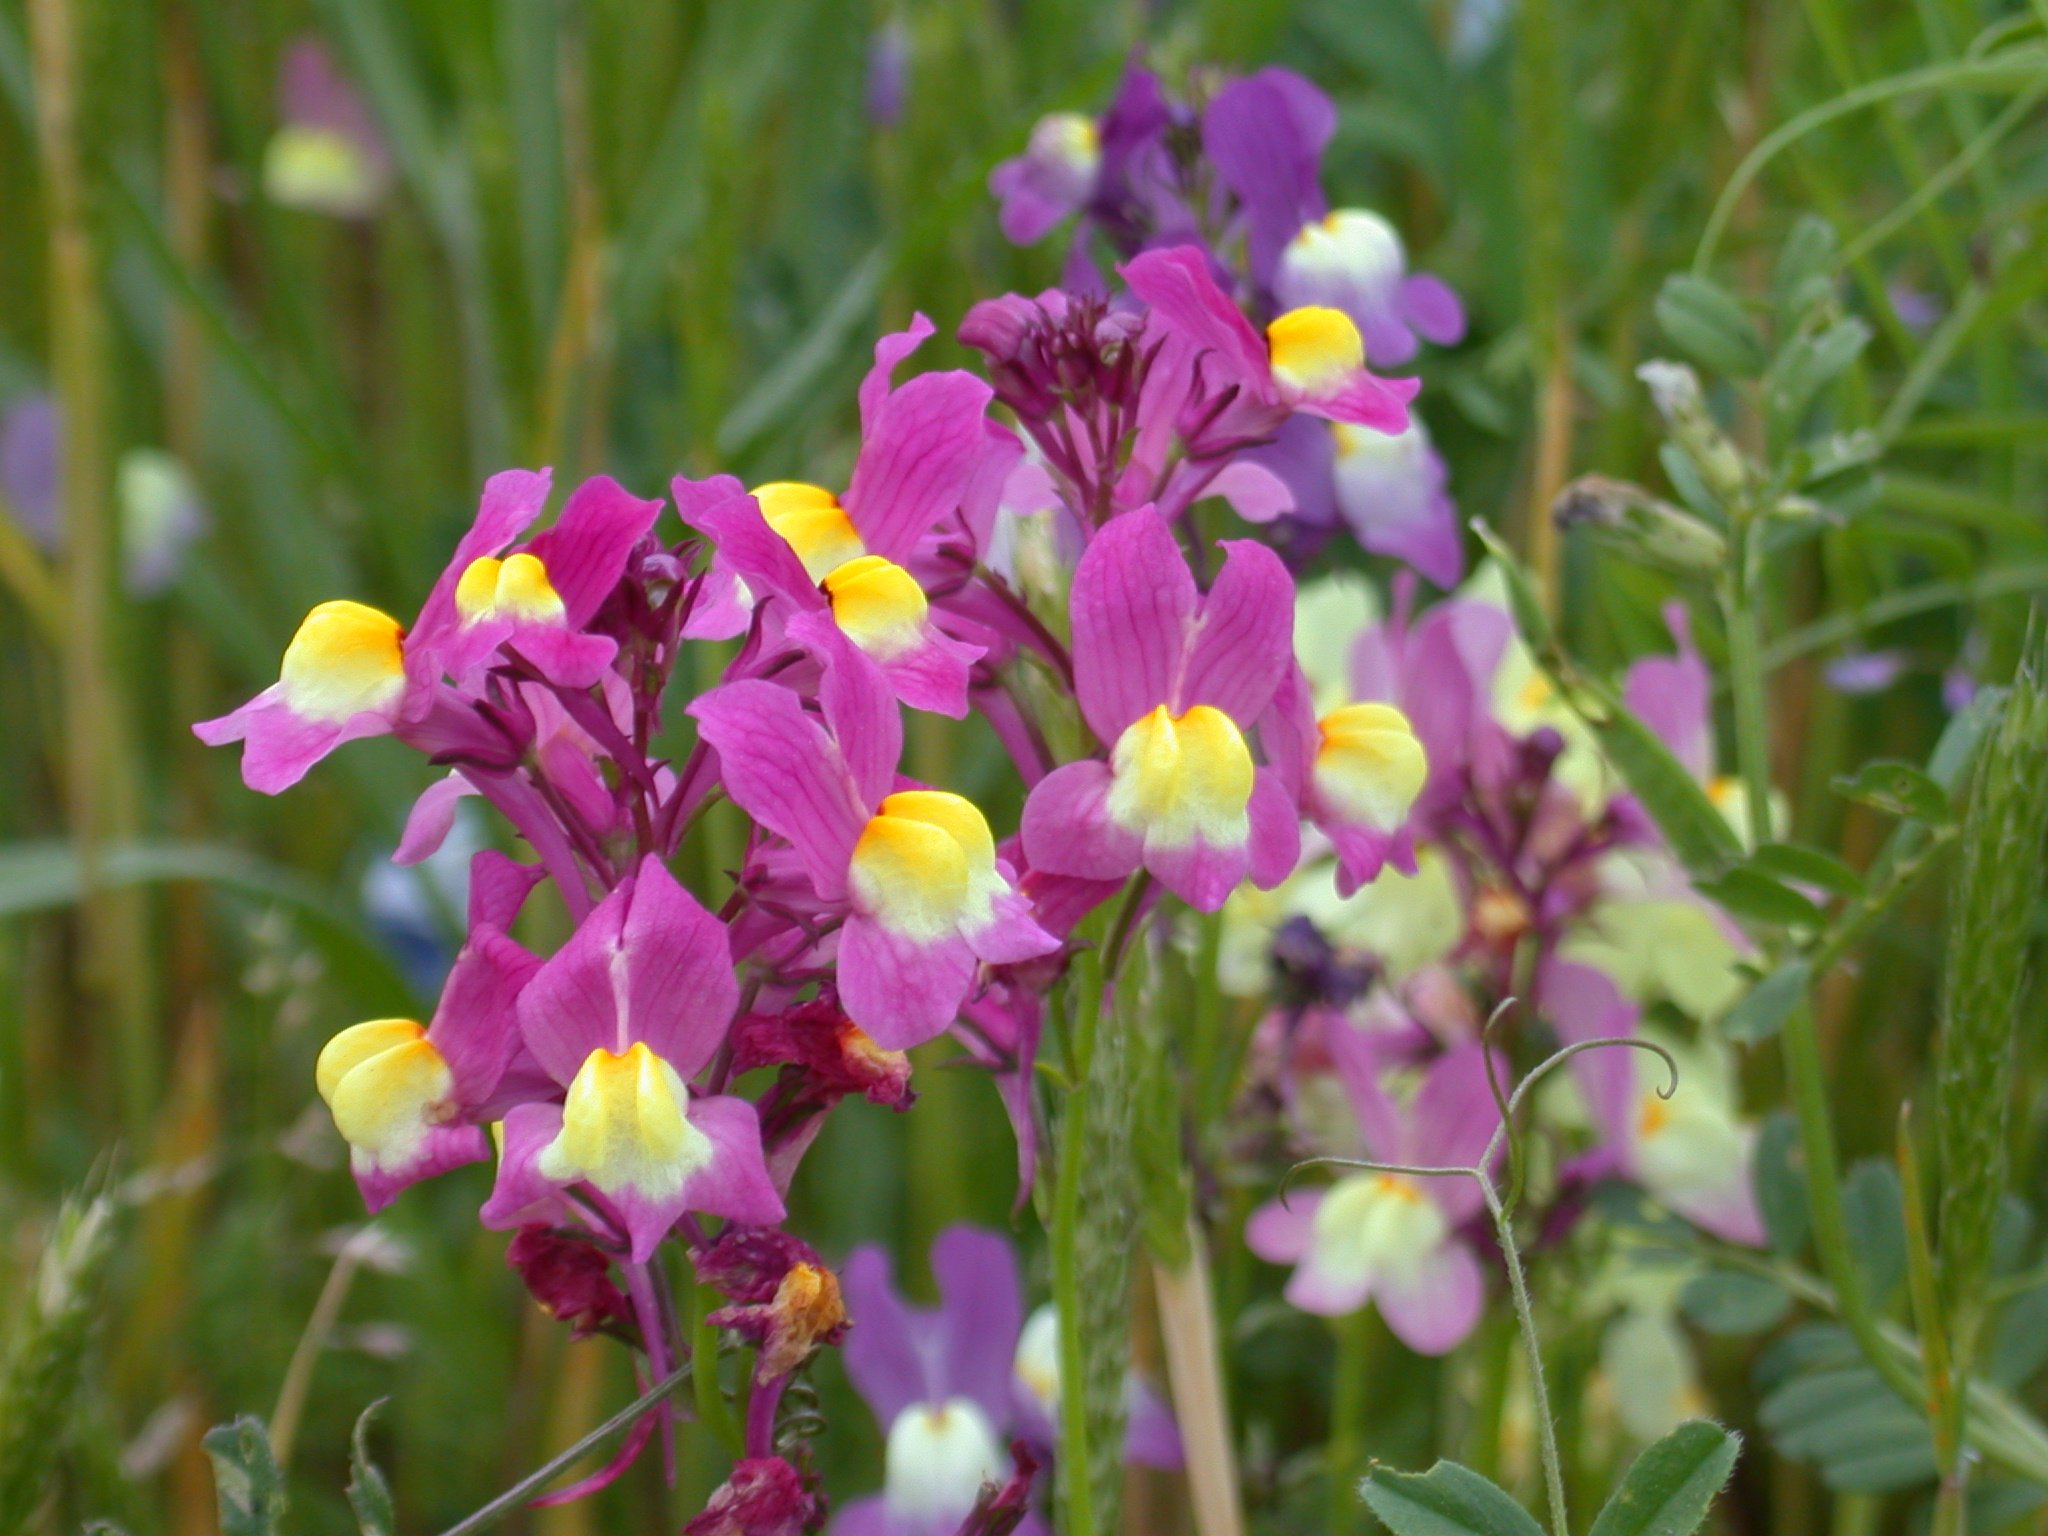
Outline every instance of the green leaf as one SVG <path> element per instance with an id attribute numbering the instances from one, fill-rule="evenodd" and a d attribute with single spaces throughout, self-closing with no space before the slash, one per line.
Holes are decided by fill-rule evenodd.
<path id="1" fill-rule="evenodd" d="M 202 1444 L 213 1462 L 221 1536 L 277 1536 L 287 1502 L 281 1474 L 272 1454 L 265 1425 L 254 1416 L 244 1416 L 228 1424 L 216 1426 L 203 1437 Z"/>
<path id="2" fill-rule="evenodd" d="M 1833 785 L 1837 793 L 1894 815 L 1942 825 L 1953 819 L 1953 806 L 1948 792 L 1933 778 L 1913 764 L 1892 760 L 1878 760 L 1866 764 L 1853 775 L 1837 776 Z"/>
<path id="3" fill-rule="evenodd" d="M 1750 866 L 1739 867 L 1713 879 L 1694 882 L 1697 889 L 1734 916 L 1761 923 L 1796 928 L 1819 927 L 1822 915 L 1814 903 L 1788 886 Z"/>
<path id="4" fill-rule="evenodd" d="M 1799 1163 L 1799 1132 L 1791 1112 L 1780 1110 L 1766 1117 L 1758 1137 L 1753 1178 L 1758 1207 L 1773 1252 L 1788 1257 L 1797 1255 L 1804 1246 L 1811 1221 L 1802 1169 Z"/>
<path id="5" fill-rule="evenodd" d="M 1763 372 L 1769 360 L 1762 338 L 1734 299 L 1713 283 L 1691 274 L 1676 274 L 1666 281 L 1655 302 L 1655 315 L 1667 335 L 1693 361 L 1713 371 L 1740 378 L 1754 378 Z"/>
<path id="6" fill-rule="evenodd" d="M 1855 870 L 1838 858 L 1821 850 L 1781 843 L 1767 843 L 1758 849 L 1749 861 L 1750 866 L 1785 881 L 1816 886 L 1838 895 L 1853 897 L 1862 894 L 1865 882 Z"/>
<path id="7" fill-rule="evenodd" d="M 1837 240 L 1832 226 L 1815 214 L 1802 215 L 1784 241 L 1772 276 L 1771 297 L 1781 326 L 1789 327 L 1797 324 L 1807 311 L 1834 293 L 1833 271 Z"/>
<path id="8" fill-rule="evenodd" d="M 1504 1491 L 1483 1476 L 1455 1462 L 1440 1461 L 1426 1473 L 1403 1473 L 1375 1466 L 1360 1488 L 1365 1503 L 1396 1536 L 1542 1536 L 1541 1526 Z"/>
<path id="9" fill-rule="evenodd" d="M 1712 1501 L 1729 1479 L 1739 1448 L 1739 1436 L 1709 1421 L 1692 1421 L 1682 1424 L 1642 1453 L 1625 1475 L 1619 1488 L 1596 1518 L 1589 1536 L 1690 1536 L 1704 1520 Z"/>
<path id="10" fill-rule="evenodd" d="M 1811 979 L 1811 966 L 1804 958 L 1789 960 L 1767 975 L 1724 1016 L 1720 1028 L 1725 1038 L 1742 1043 L 1753 1043 L 1774 1037 L 1803 997 Z"/>
<path id="11" fill-rule="evenodd" d="M 369 1404 L 357 1420 L 351 1439 L 351 1476 L 347 1488 L 347 1496 L 363 1536 L 395 1536 L 395 1517 L 392 1496 L 388 1482 L 371 1457 L 368 1445 L 368 1433 L 371 1423 L 389 1399 L 381 1398 Z"/>
<path id="12" fill-rule="evenodd" d="M 1817 334 L 1797 336 L 1787 344 L 1773 364 L 1765 388 L 1767 407 L 1784 430 L 1794 426 L 1819 392 L 1853 364 L 1873 336 L 1868 323 L 1852 317 L 1839 320 Z"/>
<path id="13" fill-rule="evenodd" d="M 288 907 L 305 922 L 307 933 L 339 968 L 356 972 L 366 993 L 412 1010 L 419 1003 L 414 987 L 351 912 L 330 899 L 322 889 L 290 871 L 229 848 L 214 844 L 137 842 L 103 848 L 98 876 L 103 888 L 186 881 L 217 885 Z M 58 909 L 78 901 L 83 885 L 75 848 L 68 842 L 53 840 L 0 845 L 0 919 Z"/>
<path id="14" fill-rule="evenodd" d="M 1560 690 L 1592 728 L 1606 757 L 1659 828 L 1687 870 L 1696 875 L 1718 873 L 1741 855 L 1741 845 L 1734 831 L 1686 767 L 1654 732 L 1605 690 L 1597 690 L 1598 713 L 1579 708 L 1569 687 Z"/>
<path id="15" fill-rule="evenodd" d="M 1790 1297 L 1781 1287 L 1765 1277 L 1738 1270 L 1710 1269 L 1689 1280 L 1680 1295 L 1680 1304 L 1689 1320 L 1708 1333 L 1732 1336 L 1752 1335 L 1768 1331 L 1782 1321 L 1790 1308 Z"/>

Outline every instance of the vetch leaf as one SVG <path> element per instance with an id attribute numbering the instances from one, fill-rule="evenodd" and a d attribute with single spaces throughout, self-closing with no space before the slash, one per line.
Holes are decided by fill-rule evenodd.
<path id="1" fill-rule="evenodd" d="M 1740 1445 L 1739 1436 L 1713 1423 L 1697 1419 L 1683 1424 L 1644 1451 L 1626 1473 L 1618 1489 L 1596 1518 L 1589 1536 L 1690 1536 L 1702 1523 L 1714 1498 L 1729 1479 Z"/>
<path id="2" fill-rule="evenodd" d="M 1714 372 L 1751 379 L 1763 372 L 1769 359 L 1762 338 L 1734 299 L 1713 283 L 1691 274 L 1677 274 L 1666 281 L 1655 302 L 1655 314 L 1666 335 L 1694 361 Z"/>
<path id="3" fill-rule="evenodd" d="M 347 1488 L 347 1496 L 363 1536 L 395 1536 L 395 1514 L 389 1483 L 369 1454 L 368 1432 L 372 1422 L 389 1399 L 381 1398 L 369 1404 L 357 1420 L 351 1439 L 351 1476 Z"/>
<path id="4" fill-rule="evenodd" d="M 1453 1462 L 1440 1461 L 1426 1473 L 1406 1473 L 1375 1467 L 1360 1487 L 1363 1501 L 1396 1536 L 1542 1536 L 1542 1527 L 1503 1490 L 1475 1471 Z"/>
<path id="5" fill-rule="evenodd" d="M 207 1431 L 201 1442 L 214 1465 L 218 1513 L 222 1536 L 277 1536 L 287 1501 L 281 1475 L 272 1454 L 265 1425 L 254 1416 L 245 1416 Z"/>
<path id="6" fill-rule="evenodd" d="M 1695 888 L 1736 917 L 1779 926 L 1810 929 L 1821 924 L 1821 913 L 1814 903 L 1785 884 L 1746 865 L 1713 879 L 1695 882 Z"/>
<path id="7" fill-rule="evenodd" d="M 1707 1332 L 1735 1337 L 1765 1332 L 1777 1325 L 1788 1313 L 1791 1297 L 1771 1280 L 1741 1270 L 1710 1269 L 1689 1280 L 1680 1295 L 1680 1303 L 1688 1319 Z"/>
<path id="8" fill-rule="evenodd" d="M 1834 856 L 1817 849 L 1782 843 L 1766 843 L 1749 859 L 1750 866 L 1784 881 L 1815 886 L 1838 895 L 1854 897 L 1864 891 L 1864 880 L 1854 869 Z"/>
<path id="9" fill-rule="evenodd" d="M 1840 776 L 1833 782 L 1836 793 L 1895 815 L 1943 825 L 1953 818 L 1953 807 L 1948 792 L 1923 770 L 1909 763 L 1892 760 L 1878 760 L 1866 764 L 1853 775 Z"/>
<path id="10" fill-rule="evenodd" d="M 1766 976 L 1726 1014 L 1721 1023 L 1721 1031 L 1728 1039 L 1744 1043 L 1755 1043 L 1775 1036 L 1794 1007 L 1799 1004 L 1811 980 L 1811 965 L 1804 959 L 1794 959 L 1786 962 Z"/>

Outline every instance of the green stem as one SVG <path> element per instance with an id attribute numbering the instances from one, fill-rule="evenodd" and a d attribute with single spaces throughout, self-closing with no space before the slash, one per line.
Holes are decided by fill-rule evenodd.
<path id="1" fill-rule="evenodd" d="M 1728 645 L 1737 765 L 1747 801 L 1747 838 L 1751 848 L 1760 847 L 1771 836 L 1771 786 L 1769 762 L 1768 712 L 1754 594 L 1746 573 L 1738 571 L 1723 604 Z M 1734 545 L 1736 561 L 1745 562 L 1749 531 L 1738 524 Z"/>
<path id="2" fill-rule="evenodd" d="M 693 1398 L 702 1426 L 738 1456 L 743 1448 L 743 1438 L 722 1390 L 717 1367 L 719 1342 L 716 1331 L 709 1323 L 711 1293 L 686 1276 L 685 1293 L 689 1300 L 691 1360 L 698 1367 L 692 1376 Z"/>
<path id="3" fill-rule="evenodd" d="M 1540 1338 L 1537 1329 L 1523 1265 L 1510 1218 L 1491 1182 L 1482 1172 L 1479 1181 L 1498 1239 L 1508 1276 L 1515 1315 L 1527 1357 L 1532 1404 L 1545 1483 L 1552 1536 L 1570 1536 L 1561 1460 L 1549 1399 Z"/>
<path id="4" fill-rule="evenodd" d="M 1098 952 L 1085 950 L 1075 961 L 1075 1015 L 1072 1031 L 1071 1083 L 1062 1115 L 1051 1236 L 1060 1367 L 1059 1419 L 1060 1443 L 1058 1474 L 1064 1517 L 1062 1525 L 1068 1536 L 1095 1536 L 1096 1524 L 1089 1479 L 1088 1428 L 1082 1391 L 1085 1363 L 1079 1272 L 1079 1244 L 1081 1176 L 1089 1093 L 1089 1077 L 1100 1019 L 1103 987 Z"/>
<path id="5" fill-rule="evenodd" d="M 1373 1341 L 1372 1314 L 1365 1308 L 1335 1321 L 1336 1350 L 1330 1430 L 1327 1453 L 1328 1477 L 1328 1511 L 1324 1529 L 1334 1536 L 1357 1529 L 1362 1505 L 1355 1487 L 1365 1443 L 1365 1425 Z"/>

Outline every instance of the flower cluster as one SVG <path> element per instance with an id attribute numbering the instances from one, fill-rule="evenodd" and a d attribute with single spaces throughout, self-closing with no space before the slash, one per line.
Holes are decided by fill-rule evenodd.
<path id="1" fill-rule="evenodd" d="M 1320 90 L 1292 71 L 1273 66 L 1236 79 L 1197 76 L 1190 101 L 1171 98 L 1154 71 L 1133 63 L 1101 118 L 1059 113 L 1038 123 L 1023 154 L 998 166 L 991 178 L 1005 234 L 1019 244 L 1035 243 L 1072 218 L 1062 295 L 1041 324 L 1048 346 L 1071 367 L 1090 352 L 1129 388 L 1131 365 L 1121 361 L 1122 323 L 1091 341 L 1103 317 L 1074 300 L 1110 296 L 1100 262 L 1177 249 L 1201 254 L 1201 265 L 1267 333 L 1271 371 L 1262 369 L 1257 343 L 1223 336 L 1232 327 L 1204 290 L 1201 275 L 1165 267 L 1129 283 L 1151 306 L 1173 310 L 1218 350 L 1200 394 L 1183 411 L 1206 429 L 1190 441 L 1228 448 L 1249 429 L 1269 440 L 1241 458 L 1218 488 L 1250 518 L 1285 516 L 1289 545 L 1305 557 L 1342 523 L 1371 551 L 1405 561 L 1440 586 L 1453 586 L 1462 573 L 1462 551 L 1444 465 L 1417 417 L 1365 416 L 1364 390 L 1340 404 L 1342 365 L 1355 357 L 1395 367 L 1414 359 L 1421 342 L 1454 345 L 1465 333 L 1464 309 L 1448 285 L 1431 274 L 1410 271 L 1403 241 L 1388 220 L 1365 208 L 1330 209 L 1321 186 L 1321 159 L 1336 127 L 1336 111 Z M 1256 401 L 1315 401 L 1269 430 L 1256 426 Z M 1206 486 L 1197 454 L 1182 486 Z M 1239 395 L 1227 406 L 1214 396 L 1235 386 Z M 1033 433 L 1055 464 L 1057 450 Z"/>
<path id="2" fill-rule="evenodd" d="M 853 1094 L 902 1111 L 912 1104 L 908 1051 L 949 1032 L 998 1078 L 1029 1186 L 1039 1143 L 1031 1081 L 1041 1022 L 1090 911 L 1119 893 L 1140 922 L 1166 898 L 1215 914 L 1239 888 L 1296 882 L 1304 848 L 1332 850 L 1338 891 L 1418 868 L 1412 816 L 1441 760 L 1462 787 L 1475 745 L 1410 728 L 1427 690 L 1318 698 L 1297 652 L 1295 579 L 1266 543 L 1211 537 L 1209 502 L 1226 502 L 1255 526 L 1301 504 L 1271 458 L 1298 429 L 1400 441 L 1417 384 L 1369 371 L 1365 337 L 1381 324 L 1362 292 L 1304 285 L 1295 225 L 1323 213 L 1313 171 L 1326 130 L 1295 77 L 1269 71 L 1218 91 L 1202 118 L 1201 157 L 1237 197 L 1212 203 L 1178 244 L 1157 221 L 1111 295 L 1077 290 L 977 304 L 959 330 L 989 369 L 898 375 L 934 328 L 923 318 L 880 341 L 857 398 L 861 448 L 846 485 L 676 478 L 668 506 L 600 477 L 574 488 L 551 520 L 547 472 L 500 472 L 411 623 L 351 599 L 316 606 L 285 650 L 278 682 L 197 734 L 241 746 L 245 782 L 276 794 L 346 741 L 389 734 L 444 771 L 413 807 L 397 859 L 432 857 L 469 796 L 493 806 L 532 856 L 473 855 L 465 939 L 430 1020 L 376 1019 L 344 1029 L 321 1052 L 316 1079 L 373 1210 L 414 1182 L 475 1161 L 496 1165 L 483 1224 L 518 1231 L 510 1257 L 539 1301 L 580 1333 L 609 1332 L 638 1350 L 650 1385 L 685 1358 L 662 1264 L 674 1249 L 728 1302 L 713 1322 L 753 1353 L 743 1461 L 694 1529 L 815 1529 L 824 1516 L 788 1391 L 821 1348 L 839 1344 L 890 1430 L 889 1507 L 923 1531 L 1013 1521 L 1050 1442 L 1049 1322 L 1020 1326 L 984 1240 L 957 1233 L 940 1251 L 941 1280 L 1010 1307 L 941 1370 L 906 1354 L 899 1308 L 871 1256 L 855 1258 L 845 1283 L 785 1225 L 789 1183 L 833 1105 Z M 904 711 L 985 719 L 1013 759 L 1023 813 L 1007 838 L 969 798 L 906 773 Z M 1273 92 L 1305 113 L 1286 218 L 1239 171 Z M 1168 114 L 1125 142 L 1115 195 L 1168 218 L 1157 190 L 1188 125 Z M 745 817 L 744 846 L 718 891 L 689 891 L 672 872 L 718 800 Z M 540 883 L 552 884 L 574 930 L 545 957 L 512 936 Z M 1172 1443 L 1149 1410 L 1134 1416 L 1132 1455 L 1158 1460 Z M 1249 277 L 1218 263 L 1212 214 L 1252 251 Z M 665 1407 L 583 1491 L 617 1475 L 668 1418 Z M 1471 1254 L 1445 1239 L 1446 1288 L 1471 1290 Z M 674 684 L 716 653 L 716 683 L 683 699 Z M 1005 1432 L 1037 1448 L 1005 1460 Z"/>
<path id="3" fill-rule="evenodd" d="M 1735 1117 L 1722 1062 L 1701 1039 L 1689 1043 L 1646 1026 L 1651 1005 L 1699 1022 L 1715 1019 L 1740 993 L 1741 932 L 1695 890 L 1643 811 L 1613 782 L 1585 728 L 1555 695 L 1517 636 L 1505 605 L 1483 574 L 1471 588 L 1415 617 L 1405 591 L 1391 616 L 1371 618 L 1361 592 L 1335 584 L 1302 594 L 1326 638 L 1303 653 L 1317 685 L 1406 710 L 1430 765 L 1430 778 L 1401 833 L 1410 871 L 1352 891 L 1342 879 L 1341 842 L 1277 891 L 1233 898 L 1226 986 L 1262 994 L 1277 981 L 1280 1003 L 1261 1031 L 1266 1082 L 1297 1150 L 1411 1165 L 1473 1167 L 1499 1123 L 1481 1032 L 1508 999 L 1527 999 L 1531 1009 L 1508 1017 L 1492 1072 L 1497 1085 L 1560 1045 L 1647 1036 L 1684 1059 L 1686 1092 L 1667 1101 L 1663 1068 L 1638 1050 L 1587 1051 L 1571 1058 L 1572 1094 L 1543 1100 L 1543 1127 L 1568 1140 L 1546 1232 L 1557 1237 L 1594 1183 L 1624 1179 L 1674 1214 L 1731 1243 L 1757 1245 L 1764 1237 L 1750 1181 L 1755 1130 Z M 1443 1353 L 1477 1324 L 1486 1291 L 1474 1255 L 1491 1246 L 1472 1180 L 1366 1173 L 1259 1211 L 1246 1237 L 1263 1258 L 1297 1267 L 1286 1294 L 1305 1310 L 1341 1315 L 1372 1298 L 1394 1331 L 1419 1352 Z M 1711 681 L 1674 610 L 1675 654 L 1639 659 L 1625 679 L 1626 700 L 1734 820 L 1742 810 L 1730 781 L 1712 777 Z"/>

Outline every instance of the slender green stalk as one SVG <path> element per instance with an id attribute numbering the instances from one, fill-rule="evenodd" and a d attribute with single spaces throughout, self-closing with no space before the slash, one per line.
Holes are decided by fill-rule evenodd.
<path id="1" fill-rule="evenodd" d="M 1537 1330 L 1525 1272 L 1509 1214 L 1483 1169 L 1478 1179 L 1504 1258 L 1516 1320 L 1527 1358 L 1533 1414 L 1536 1425 L 1552 1536 L 1569 1536 L 1570 1530 L 1561 1459 L 1550 1403 L 1540 1335 Z"/>
<path id="2" fill-rule="evenodd" d="M 1372 1313 L 1364 1308 L 1334 1322 L 1335 1358 L 1331 1420 L 1327 1451 L 1328 1500 L 1325 1530 L 1333 1536 L 1360 1528 L 1363 1509 L 1355 1489 L 1365 1448 L 1365 1426 L 1374 1337 Z"/>
<path id="3" fill-rule="evenodd" d="M 1754 590 L 1746 572 L 1736 573 L 1723 605 L 1726 628 L 1735 725 L 1735 747 L 1738 770 L 1745 792 L 1749 846 L 1759 847 L 1771 837 L 1771 786 L 1767 703 Z M 1732 544 L 1737 562 L 1746 560 L 1744 548 L 1752 534 L 1739 524 Z"/>
<path id="4" fill-rule="evenodd" d="M 440 1536 L 468 1536 L 515 1512 L 524 1502 L 593 1449 L 625 1429 L 692 1378 L 692 1366 L 686 1363 L 649 1389 L 646 1393 L 479 1509 L 442 1532 Z"/>
<path id="5" fill-rule="evenodd" d="M 1933 1536 L 1965 1536 L 1967 1520 L 1965 1462 L 1961 1455 L 1966 1406 L 1952 1366 L 1947 1321 L 1942 1309 L 1927 1215 L 1924 1181 L 1911 1132 L 1910 1105 L 1902 1107 L 1898 1122 L 1897 1149 L 1906 1240 L 1907 1280 L 1916 1333 L 1921 1341 L 1925 1402 L 1933 1437 L 1939 1482 L 1932 1524 Z"/>
<path id="6" fill-rule="evenodd" d="M 1098 1528 L 1087 1475 L 1089 1428 L 1080 1386 L 1086 1364 L 1086 1342 L 1083 1337 L 1079 1243 L 1081 1190 L 1090 1082 L 1102 1006 L 1101 966 L 1096 951 L 1085 951 L 1074 965 L 1071 1083 L 1062 1113 L 1051 1237 L 1055 1302 L 1057 1309 L 1061 1391 L 1059 1395 L 1060 1439 L 1059 1476 L 1064 1531 L 1070 1536 L 1094 1536 Z"/>

